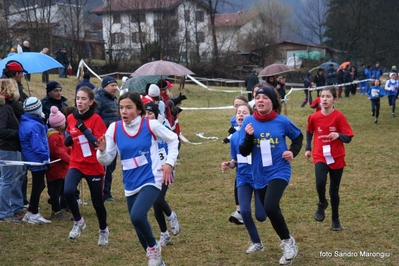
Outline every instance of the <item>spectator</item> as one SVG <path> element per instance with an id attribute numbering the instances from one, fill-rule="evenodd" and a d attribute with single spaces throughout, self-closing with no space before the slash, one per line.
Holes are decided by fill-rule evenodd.
<path id="1" fill-rule="evenodd" d="M 344 81 L 344 83 L 349 83 L 353 81 L 352 78 L 351 74 L 351 70 L 350 65 L 347 65 L 344 71 L 343 77 Z M 348 98 L 352 88 L 352 86 L 350 83 L 349 85 L 345 85 L 344 90 L 345 97 Z"/>
<path id="2" fill-rule="evenodd" d="M 23 43 L 22 47 L 22 51 L 25 52 L 31 52 L 31 49 L 29 41 L 25 40 Z M 26 74 L 25 77 L 29 82 L 31 77 L 31 75 L 30 74 Z"/>
<path id="3" fill-rule="evenodd" d="M 319 68 L 317 73 L 315 77 L 314 78 L 314 82 L 316 86 L 317 87 L 321 87 L 326 85 L 326 82 L 325 77 L 323 73 L 324 69 L 323 68 Z M 317 89 L 317 97 L 319 96 L 320 90 L 321 89 Z"/>
<path id="4" fill-rule="evenodd" d="M 304 84 L 304 88 L 305 88 L 304 92 L 305 94 L 305 98 L 302 104 L 301 105 L 302 109 L 309 101 L 310 106 L 312 103 L 312 95 L 308 88 L 312 88 L 312 83 L 310 77 L 311 79 L 311 73 L 309 72 L 307 72 L 306 76 L 303 82 Z"/>
<path id="5" fill-rule="evenodd" d="M 380 79 L 380 77 L 381 77 L 383 73 L 379 63 L 379 61 L 376 61 L 375 65 L 372 67 L 371 72 L 371 78 L 374 79 Z"/>
<path id="6" fill-rule="evenodd" d="M 344 82 L 344 68 L 341 66 L 340 66 L 337 72 L 336 77 L 336 83 L 339 84 L 343 84 Z M 342 98 L 342 94 L 343 88 L 344 87 L 340 86 L 338 88 L 338 98 Z"/>
<path id="7" fill-rule="evenodd" d="M 50 111 L 51 106 L 55 106 L 60 110 L 64 107 L 68 106 L 67 102 L 66 104 L 67 98 L 66 99 L 63 95 L 62 97 L 62 86 L 56 81 L 51 81 L 46 84 L 46 91 L 47 95 L 42 100 L 43 112 L 46 118 L 46 122 L 49 117 Z"/>
<path id="8" fill-rule="evenodd" d="M 49 73 L 48 71 L 44 71 L 43 73 L 42 71 L 42 82 L 44 83 L 48 83 L 49 81 Z M 48 55 L 47 54 L 49 49 L 47 48 L 43 48 L 41 52 L 40 53 Z"/>
<path id="9" fill-rule="evenodd" d="M 334 66 L 333 64 L 329 64 L 329 69 L 327 70 L 326 77 L 326 85 L 331 85 L 336 84 L 336 69 L 335 71 Z"/>
<path id="10" fill-rule="evenodd" d="M 59 78 L 67 78 L 67 71 L 69 64 L 69 62 L 66 49 L 64 48 L 59 48 L 59 49 L 56 53 L 56 59 L 63 67 L 58 69 L 59 71 Z"/>
<path id="11" fill-rule="evenodd" d="M 279 94 L 281 102 L 284 103 L 285 101 L 285 97 L 286 93 L 285 88 L 285 84 L 286 78 L 283 76 L 279 76 L 277 79 L 277 90 Z"/>
<path id="12" fill-rule="evenodd" d="M 103 120 L 107 128 L 108 128 L 110 124 L 116 121 L 120 120 L 119 111 L 119 107 L 117 102 L 116 93 L 118 87 L 117 82 L 114 78 L 110 76 L 105 76 L 102 81 L 102 87 L 95 91 L 95 101 L 97 102 L 98 106 L 95 111 Z M 115 199 L 112 195 L 111 191 L 112 179 L 112 173 L 114 172 L 116 165 L 116 156 L 112 163 L 105 167 L 106 175 L 105 173 L 104 188 L 104 201 L 114 201 Z"/>
<path id="13" fill-rule="evenodd" d="M 75 94 L 76 96 L 76 93 L 81 87 L 86 86 L 94 90 L 95 89 L 95 85 L 90 82 L 90 73 L 86 72 L 83 74 L 83 78 L 81 82 L 76 85 L 76 89 Z"/>
<path id="14" fill-rule="evenodd" d="M 362 64 L 357 73 L 358 79 L 360 81 L 359 84 L 359 93 L 360 95 L 365 94 L 367 94 L 367 90 L 366 83 L 368 82 L 364 81 L 361 81 L 366 79 L 366 75 L 365 70 L 366 69 L 365 64 Z"/>
<path id="15" fill-rule="evenodd" d="M 259 83 L 258 73 L 256 70 L 252 70 L 252 71 L 250 75 L 246 77 L 244 84 L 246 88 L 246 92 L 248 95 L 248 101 L 251 101 L 252 99 L 252 89 L 254 86 L 255 85 Z"/>
<path id="16" fill-rule="evenodd" d="M 0 155 L 3 160 L 7 160 L 22 161 L 20 141 L 19 138 L 19 118 L 17 118 L 18 112 L 14 111 L 15 107 L 19 108 L 19 95 L 17 82 L 13 79 L 2 79 L 0 83 L 0 113 L 2 114 L 0 117 Z M 0 180 L 0 222 L 15 222 L 20 223 L 24 215 L 23 209 L 24 207 L 24 196 L 21 189 L 26 173 L 23 166 L 8 166 L 4 165 L 1 167 Z"/>

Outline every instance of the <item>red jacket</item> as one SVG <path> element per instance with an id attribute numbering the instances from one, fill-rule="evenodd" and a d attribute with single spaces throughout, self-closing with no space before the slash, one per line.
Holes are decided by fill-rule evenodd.
<path id="1" fill-rule="evenodd" d="M 83 174 L 90 175 L 104 175 L 104 166 L 99 163 L 96 157 L 96 151 L 94 147 L 89 143 L 88 144 L 90 148 L 91 155 L 84 158 L 79 137 L 80 136 L 84 136 L 79 129 L 75 127 L 77 120 L 72 113 L 67 117 L 67 124 L 68 126 L 66 130 L 71 136 L 73 140 L 73 144 L 71 152 L 69 168 L 74 168 L 80 170 Z M 98 114 L 94 113 L 91 117 L 83 121 L 85 125 L 97 139 L 98 139 L 105 134 L 107 129 L 102 119 Z"/>
<path id="2" fill-rule="evenodd" d="M 56 180 L 65 178 L 68 170 L 70 159 L 70 151 L 71 151 L 70 147 L 66 147 L 64 144 L 64 135 L 57 130 L 50 128 L 47 133 L 48 140 L 50 152 L 50 160 L 52 161 L 58 159 L 62 160 L 52 164 L 51 165 L 51 169 L 46 171 L 47 178 L 49 182 L 55 181 Z"/>

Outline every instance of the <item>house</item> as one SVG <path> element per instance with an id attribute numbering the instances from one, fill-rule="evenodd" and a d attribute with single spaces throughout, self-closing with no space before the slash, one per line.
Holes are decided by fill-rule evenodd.
<path id="1" fill-rule="evenodd" d="M 251 50 L 251 42 L 252 38 L 256 33 L 260 31 L 263 25 L 258 15 L 253 12 L 239 11 L 235 13 L 223 13 L 215 15 L 215 26 L 217 34 L 217 39 L 219 51 L 223 56 L 223 53 L 234 51 L 234 52 Z"/>
<path id="2" fill-rule="evenodd" d="M 331 49 L 324 45 L 318 45 L 308 44 L 285 40 L 285 41 L 271 45 L 271 49 L 272 47 L 275 52 L 274 57 L 276 62 L 280 62 L 287 63 L 292 62 L 292 66 L 299 67 L 302 61 L 306 59 L 310 59 L 322 62 L 329 61 L 334 61 L 335 51 Z"/>
<path id="3" fill-rule="evenodd" d="M 189 61 L 194 57 L 207 57 L 209 52 L 210 37 L 208 31 L 208 18 L 207 5 L 204 1 L 198 0 L 172 0 L 156 1 L 140 0 L 136 1 L 122 0 L 104 0 L 102 5 L 90 10 L 90 14 L 96 14 L 102 17 L 103 27 L 103 34 L 105 49 L 108 56 L 119 57 L 126 59 L 139 59 L 143 53 L 149 53 L 146 55 L 152 57 L 150 50 L 154 51 L 153 57 L 156 58 L 155 53 L 161 53 L 161 58 L 174 61 Z"/>

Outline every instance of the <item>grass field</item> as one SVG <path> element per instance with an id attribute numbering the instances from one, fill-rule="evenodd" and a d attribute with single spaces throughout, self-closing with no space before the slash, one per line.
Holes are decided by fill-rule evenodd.
<path id="1" fill-rule="evenodd" d="M 336 108 L 345 114 L 356 135 L 350 144 L 346 145 L 347 163 L 341 184 L 340 193 L 341 198 L 340 215 L 343 230 L 335 233 L 331 229 L 331 207 L 326 210 L 326 220 L 321 223 L 315 221 L 313 217 L 317 201 L 313 163 L 305 159 L 304 148 L 292 163 L 293 175 L 282 199 L 281 207 L 291 233 L 296 239 L 300 251 L 292 264 L 309 266 L 322 265 L 398 265 L 399 257 L 399 189 L 397 148 L 399 144 L 399 117 L 393 119 L 387 100 L 383 97 L 379 125 L 374 125 L 367 97 L 362 94 L 338 100 Z M 201 145 L 182 144 L 175 182 L 167 192 L 167 200 L 178 215 L 182 230 L 178 236 L 172 236 L 172 244 L 161 250 L 167 266 L 222 265 L 277 265 L 282 252 L 279 246 L 280 242 L 269 221 L 257 224 L 266 252 L 249 255 L 244 254 L 248 247 L 249 237 L 244 227 L 228 223 L 228 217 L 234 210 L 233 188 L 234 184 L 234 170 L 221 174 L 220 163 L 229 159 L 229 146 L 220 143 L 226 135 L 233 109 L 227 110 L 183 110 L 179 119 L 183 135 L 192 142 L 205 142 Z M 68 234 L 72 227 L 72 222 L 54 222 L 50 225 L 0 224 L 0 265 L 147 265 L 147 259 L 130 222 L 123 193 L 119 164 L 114 174 L 113 195 L 118 199 L 114 202 L 106 202 L 110 232 L 109 245 L 105 247 L 97 247 L 98 233 L 98 224 L 85 183 L 84 200 L 90 204 L 80 210 L 87 223 L 87 227 L 78 240 L 68 240 Z M 209 92 L 199 86 L 187 85 L 183 92 L 188 99 L 182 102 L 185 107 L 210 107 L 231 105 L 234 97 L 240 93 Z M 307 107 L 299 108 L 304 92 L 293 92 L 287 105 L 287 113 L 291 120 L 305 132 L 307 118 L 314 110 Z M 55 75 L 50 77 L 57 80 L 63 85 L 64 94 L 71 106 L 76 82 L 75 78 L 60 79 Z M 40 81 L 40 75 L 33 75 L 29 86 L 33 96 L 44 97 L 45 87 Z M 44 190 L 39 210 L 46 218 L 52 213 Z M 159 230 L 151 211 L 149 215 L 155 236 L 159 237 Z M 206 136 L 218 136 L 218 141 L 200 139 L 195 133 L 202 133 Z M 177 95 L 179 91 L 173 89 L 172 94 Z M 98 87 L 100 82 L 92 78 Z"/>

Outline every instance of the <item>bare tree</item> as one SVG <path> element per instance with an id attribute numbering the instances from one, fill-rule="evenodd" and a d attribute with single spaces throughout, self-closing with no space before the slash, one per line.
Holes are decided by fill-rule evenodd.
<path id="1" fill-rule="evenodd" d="M 329 0 L 309 0 L 304 2 L 303 11 L 298 9 L 295 13 L 296 15 L 296 19 L 299 23 L 296 32 L 298 36 L 307 41 L 316 44 L 322 44 L 325 40 L 324 33 L 325 35 L 326 26 L 325 24 L 327 16 L 329 10 L 328 6 Z"/>

